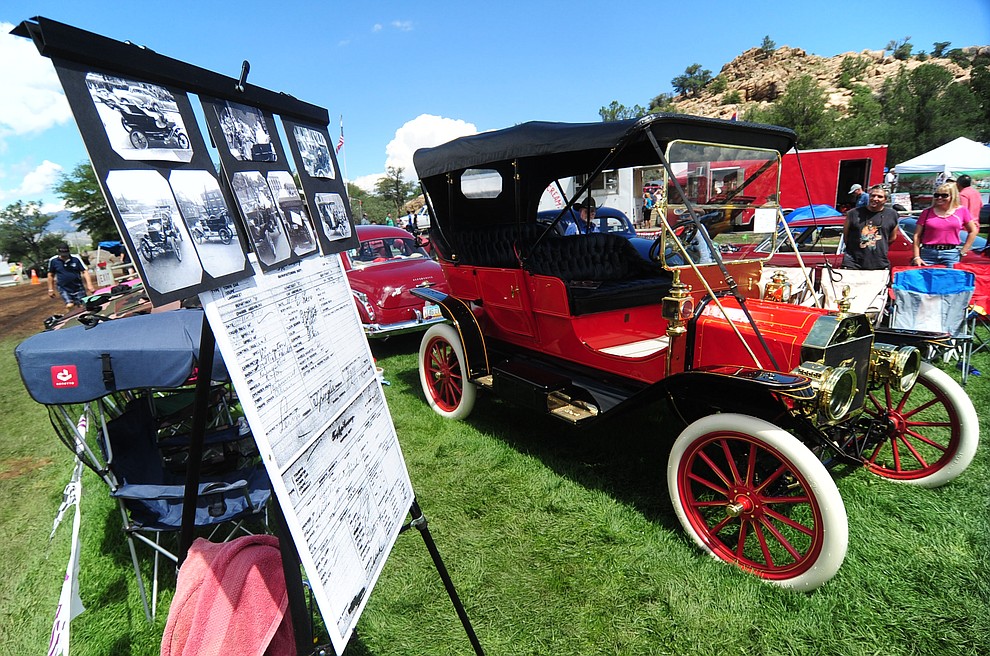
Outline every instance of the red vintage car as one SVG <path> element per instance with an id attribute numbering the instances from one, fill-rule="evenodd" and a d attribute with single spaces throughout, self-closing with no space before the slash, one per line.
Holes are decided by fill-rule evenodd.
<path id="1" fill-rule="evenodd" d="M 453 419 L 467 418 L 477 399 L 486 393 L 576 426 L 605 420 L 616 412 L 657 408 L 649 403 L 665 399 L 675 411 L 668 419 L 685 425 L 670 451 L 666 487 L 684 529 L 702 549 L 744 571 L 794 590 L 810 590 L 832 578 L 848 550 L 848 527 L 844 505 L 830 473 L 840 465 L 856 464 L 885 479 L 931 487 L 947 483 L 966 469 L 977 449 L 979 427 L 973 403 L 949 375 L 921 360 L 914 334 L 892 331 L 879 335 L 865 315 L 776 303 L 760 298 L 761 261 L 723 261 L 701 219 L 720 215 L 722 226 L 773 226 L 780 213 L 778 198 L 781 156 L 795 145 L 795 133 L 784 128 L 679 115 L 654 114 L 637 120 L 585 124 L 531 123 L 466 137 L 414 153 L 414 163 L 432 208 L 431 239 L 450 289 L 415 289 L 412 294 L 439 304 L 448 323 L 431 326 L 421 341 L 418 371 L 427 402 L 438 414 Z M 563 236 L 537 220 L 540 197 L 549 184 L 572 175 L 587 181 L 566 204 L 586 203 L 602 171 L 637 166 L 663 168 L 668 192 L 659 212 L 668 220 L 644 259 L 627 238 L 598 233 Z M 739 188 L 714 196 L 709 193 L 727 166 L 738 172 Z"/>
<path id="2" fill-rule="evenodd" d="M 376 225 L 357 225 L 356 230 L 359 241 L 358 247 L 341 253 L 341 257 L 366 335 L 371 338 L 385 338 L 399 334 L 426 329 L 444 321 L 437 303 L 411 295 L 412 289 L 433 289 L 445 293 L 448 289 L 440 267 L 418 244 L 417 238 L 401 228 Z"/>

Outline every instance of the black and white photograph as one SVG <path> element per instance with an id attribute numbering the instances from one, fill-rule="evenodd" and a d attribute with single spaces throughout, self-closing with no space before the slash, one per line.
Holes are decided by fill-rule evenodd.
<path id="1" fill-rule="evenodd" d="M 247 162 L 276 162 L 278 158 L 276 150 L 272 142 L 272 130 L 266 120 L 264 113 L 258 108 L 227 101 L 215 106 L 218 121 L 231 155 L 237 160 Z"/>
<path id="2" fill-rule="evenodd" d="M 296 125 L 293 129 L 293 133 L 305 171 L 309 176 L 314 177 L 332 179 L 336 179 L 336 172 L 325 137 L 322 133 L 304 126 Z"/>
<path id="3" fill-rule="evenodd" d="M 291 173 L 284 171 L 273 171 L 268 173 L 268 183 L 277 207 L 286 228 L 286 234 L 290 248 L 295 255 L 301 257 L 317 251 L 317 242 L 312 223 L 305 205 L 299 193 L 294 179 Z"/>
<path id="4" fill-rule="evenodd" d="M 124 160 L 152 160 L 189 162 L 193 156 L 189 137 L 174 97 L 168 90 L 161 86 L 90 71 L 86 76 L 86 83 L 112 149 Z"/>
<path id="5" fill-rule="evenodd" d="M 189 229 L 192 241 L 206 272 L 215 279 L 245 269 L 245 257 L 238 236 L 239 227 L 233 216 L 216 179 L 211 173 L 204 171 L 183 170 L 172 172 L 169 181 L 181 215 Z"/>
<path id="6" fill-rule="evenodd" d="M 247 226 L 249 239 L 252 244 L 262 268 L 267 270 L 290 261 L 294 257 L 286 236 L 286 230 L 279 214 L 278 208 L 265 177 L 259 171 L 236 172 L 231 178 L 231 185 Z"/>
<path id="7" fill-rule="evenodd" d="M 202 267 L 168 183 L 159 172 L 142 170 L 111 171 L 107 178 L 107 185 L 136 256 L 133 261 L 144 271 L 143 279 L 157 292 L 164 295 L 176 290 L 198 286 L 202 280 Z"/>
<path id="8" fill-rule="evenodd" d="M 348 218 L 347 206 L 340 194 L 336 193 L 319 193 L 315 195 L 315 200 L 325 232 L 330 240 L 342 240 L 351 237 L 351 228 Z"/>

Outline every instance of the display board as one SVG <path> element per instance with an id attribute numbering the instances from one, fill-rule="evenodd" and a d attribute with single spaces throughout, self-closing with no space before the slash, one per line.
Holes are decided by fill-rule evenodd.
<path id="1" fill-rule="evenodd" d="M 392 547 L 414 497 L 395 432 L 339 258 L 310 258 L 201 295 L 201 300 L 217 338 L 217 342 L 271 478 L 304 567 L 336 650 L 342 652 Z"/>
<path id="2" fill-rule="evenodd" d="M 231 78 L 162 56 L 153 50 L 113 40 L 40 17 L 20 24 L 13 33 L 32 38 L 42 54 L 53 59 L 102 189 L 125 244 L 154 305 L 199 295 L 262 457 L 336 652 L 342 653 L 413 502 L 414 493 L 338 252 L 358 245 L 345 187 L 329 140 L 327 111 L 282 94 Z M 198 94 L 220 163 L 218 172 L 192 110 L 190 94 Z M 278 134 L 276 121 L 281 119 L 295 166 L 295 176 Z"/>

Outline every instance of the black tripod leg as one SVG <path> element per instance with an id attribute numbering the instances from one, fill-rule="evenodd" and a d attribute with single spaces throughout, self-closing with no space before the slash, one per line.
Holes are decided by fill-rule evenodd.
<path id="1" fill-rule="evenodd" d="M 484 656 L 484 652 L 448 573 L 437 548 L 428 529 L 428 523 L 417 502 L 414 498 L 410 512 L 412 519 L 410 526 L 417 528 L 422 536 L 446 590 L 452 602 L 477 656 Z"/>
<path id="2" fill-rule="evenodd" d="M 307 610 L 299 559 L 294 541 L 291 536 L 281 506 L 276 498 L 271 504 L 272 513 L 274 517 L 282 560 L 283 571 L 288 595 L 289 609 L 292 619 L 298 655 L 310 654 L 313 649 L 313 632 L 311 622 Z"/>

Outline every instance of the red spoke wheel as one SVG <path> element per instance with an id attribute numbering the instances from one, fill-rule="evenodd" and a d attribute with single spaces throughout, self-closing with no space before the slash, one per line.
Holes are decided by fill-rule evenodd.
<path id="1" fill-rule="evenodd" d="M 453 419 L 462 419 L 468 416 L 474 407 L 476 395 L 476 385 L 468 380 L 466 363 L 462 342 L 456 329 L 448 324 L 438 324 L 431 327 L 425 334 L 420 346 L 419 357 L 419 369 L 421 385 L 428 402 L 432 409 L 442 416 Z"/>
<path id="2" fill-rule="evenodd" d="M 841 566 L 848 544 L 847 517 L 839 492 L 825 467 L 804 444 L 782 429 L 761 419 L 739 414 L 719 414 L 705 417 L 689 425 L 676 440 L 668 461 L 668 491 L 680 522 L 698 545 L 713 556 L 778 585 L 795 590 L 811 590 L 831 579 Z"/>
<path id="3" fill-rule="evenodd" d="M 885 436 L 877 446 L 864 454 L 866 467 L 873 473 L 892 480 L 927 487 L 937 487 L 952 480 L 968 467 L 976 452 L 979 439 L 979 422 L 974 406 L 965 391 L 947 374 L 928 363 L 922 363 L 920 374 L 914 386 L 907 393 L 888 386 L 869 392 L 863 411 L 875 420 L 874 427 L 885 424 Z"/>

